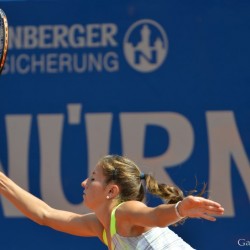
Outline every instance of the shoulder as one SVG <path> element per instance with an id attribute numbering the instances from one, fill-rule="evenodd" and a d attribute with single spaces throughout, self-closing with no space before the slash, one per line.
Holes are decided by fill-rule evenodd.
<path id="1" fill-rule="evenodd" d="M 147 212 L 153 208 L 150 208 L 145 204 L 143 202 L 137 201 L 127 201 L 125 202 L 124 202 L 117 208 L 115 216 L 117 220 L 122 220 L 127 221 L 132 220 L 132 222 L 135 218 L 135 217 Z"/>
<path id="2" fill-rule="evenodd" d="M 122 203 L 117 209 L 117 210 L 115 214 L 117 225 L 117 230 L 120 235 L 127 237 L 132 237 L 140 235 L 146 231 L 150 229 L 147 225 L 145 225 L 144 221 L 147 211 L 151 209 L 147 205 L 142 202 L 138 201 L 129 201 Z"/>
<path id="3" fill-rule="evenodd" d="M 127 201 L 122 203 L 117 209 L 118 211 L 123 212 L 132 210 L 136 210 L 147 207 L 148 206 L 144 203 L 139 201 L 134 201 L 134 200 L 132 201 Z"/>

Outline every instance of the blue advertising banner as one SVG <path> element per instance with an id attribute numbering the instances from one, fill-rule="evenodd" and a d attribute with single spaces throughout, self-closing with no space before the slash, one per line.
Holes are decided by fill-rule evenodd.
<path id="1" fill-rule="evenodd" d="M 249 59 L 250 55 L 250 2 L 246 1 L 156 1 L 93 1 L 35 1 L 1 2 L 0 7 L 8 15 L 9 29 L 9 50 L 6 64 L 0 79 L 0 169 L 22 187 L 56 208 L 81 213 L 88 212 L 82 203 L 83 190 L 80 184 L 91 172 L 99 158 L 107 154 L 119 154 L 126 155 L 137 163 L 143 171 L 153 173 L 160 182 L 177 185 L 185 191 L 202 188 L 203 182 L 208 183 L 208 196 L 222 204 L 226 213 L 214 223 L 196 219 L 187 220 L 184 225 L 171 228 L 196 249 L 233 249 L 250 246 L 249 208 L 250 192 L 250 83 Z M 1 249 L 23 249 L 27 250 L 54 249 L 67 250 L 80 248 L 107 249 L 98 239 L 72 236 L 38 225 L 27 219 L 4 198 L 0 196 Z M 161 201 L 149 196 L 148 204 L 154 206 Z"/>

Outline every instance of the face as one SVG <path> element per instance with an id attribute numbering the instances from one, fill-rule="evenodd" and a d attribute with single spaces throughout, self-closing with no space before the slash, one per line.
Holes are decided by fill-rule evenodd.
<path id="1" fill-rule="evenodd" d="M 105 178 L 102 171 L 101 167 L 97 165 L 89 178 L 82 182 L 82 186 L 84 189 L 83 200 L 84 198 L 84 205 L 90 209 L 94 210 L 97 207 L 105 201 L 106 201 L 107 191 L 106 189 L 107 185 L 105 182 Z"/>

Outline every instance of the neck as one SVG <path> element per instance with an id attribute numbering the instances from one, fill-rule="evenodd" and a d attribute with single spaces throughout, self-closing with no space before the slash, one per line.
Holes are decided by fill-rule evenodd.
<path id="1" fill-rule="evenodd" d="M 93 211 L 98 219 L 106 230 L 109 229 L 110 225 L 110 219 L 112 211 L 119 203 L 113 199 L 105 203 L 97 208 L 98 209 L 93 210 Z"/>

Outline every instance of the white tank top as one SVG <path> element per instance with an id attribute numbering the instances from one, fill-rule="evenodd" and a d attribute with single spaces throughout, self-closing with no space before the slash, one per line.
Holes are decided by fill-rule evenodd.
<path id="1" fill-rule="evenodd" d="M 111 214 L 110 229 L 111 236 L 112 240 L 112 250 L 170 250 L 193 250 L 193 248 L 188 244 L 180 237 L 167 227 L 161 228 L 155 227 L 137 237 L 124 237 L 119 235 L 116 231 L 116 223 L 115 212 L 117 208 L 120 204 L 114 208 Z M 107 239 L 105 229 L 103 232 L 103 240 L 107 246 Z"/>

